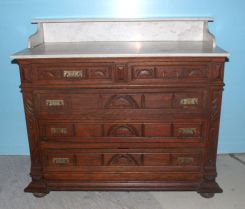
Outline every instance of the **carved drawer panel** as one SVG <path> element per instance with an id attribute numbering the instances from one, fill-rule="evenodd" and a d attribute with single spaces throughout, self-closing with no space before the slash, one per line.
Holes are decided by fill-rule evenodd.
<path id="1" fill-rule="evenodd" d="M 58 141 L 68 141 L 77 142 L 81 141 L 88 142 L 106 142 L 110 141 L 121 142 L 154 142 L 154 140 L 159 141 L 167 141 L 172 140 L 176 142 L 184 142 L 189 139 L 189 141 L 197 142 L 203 139 L 206 128 L 206 123 L 202 121 L 187 123 L 183 123 L 175 121 L 171 122 L 153 123 L 83 123 L 79 122 L 73 123 L 64 123 L 54 122 L 40 121 L 39 125 L 40 127 L 40 132 L 41 140 L 46 141 L 53 140 Z"/>
<path id="2" fill-rule="evenodd" d="M 120 93 L 116 94 L 108 93 L 98 93 L 94 92 L 88 93 L 83 93 L 79 91 L 53 91 L 49 93 L 41 92 L 36 92 L 35 104 L 38 114 L 50 114 L 68 115 L 75 114 L 73 115 L 82 114 L 87 115 L 90 117 L 102 118 L 121 117 L 125 118 L 125 114 L 128 114 L 126 118 L 135 118 L 136 114 L 141 115 L 148 114 L 147 117 L 150 117 L 149 112 L 155 113 L 156 115 L 166 113 L 176 112 L 177 111 L 185 113 L 201 112 L 205 112 L 207 105 L 207 92 L 204 90 L 200 90 L 196 90 L 180 91 L 154 92 L 144 93 L 140 92 L 132 93 Z M 123 113 L 122 110 L 126 110 Z"/>
<path id="3" fill-rule="evenodd" d="M 131 74 L 130 82 L 133 83 L 139 83 L 150 84 L 163 83 L 167 82 L 176 81 L 180 82 L 181 81 L 185 82 L 186 81 L 190 82 L 201 81 L 207 81 L 208 79 L 208 75 L 209 65 L 208 65 L 204 63 L 168 63 L 160 63 L 162 62 L 155 63 L 145 62 L 147 63 L 142 62 L 144 63 L 131 63 L 130 62 L 129 67 Z"/>
<path id="4" fill-rule="evenodd" d="M 85 84 L 90 82 L 111 83 L 113 79 L 113 63 L 51 63 L 49 64 L 33 64 L 32 69 L 34 72 L 34 82 L 39 83 L 46 83 L 53 82 L 49 84 L 61 83 L 59 84 L 66 83 L 76 83 Z"/>
<path id="5" fill-rule="evenodd" d="M 121 172 L 144 171 L 151 171 L 178 170 L 181 168 L 185 167 L 190 170 L 199 170 L 202 165 L 202 160 L 203 156 L 202 151 L 193 151 L 179 152 L 175 150 L 171 150 L 167 152 L 163 150 L 158 149 L 154 151 L 144 150 L 122 150 L 118 149 L 104 150 L 99 149 L 89 150 L 75 150 L 71 149 L 63 150 L 54 150 L 50 149 L 43 151 L 44 164 L 47 171 L 65 171 L 72 170 L 77 171 L 81 170 L 86 171 L 86 170 L 93 171 L 117 171 Z"/>

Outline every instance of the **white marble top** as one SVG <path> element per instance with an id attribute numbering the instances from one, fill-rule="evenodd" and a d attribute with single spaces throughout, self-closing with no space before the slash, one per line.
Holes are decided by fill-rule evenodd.
<path id="1" fill-rule="evenodd" d="M 112 57 L 228 57 L 229 55 L 227 52 L 218 47 L 213 47 L 209 42 L 195 41 L 182 41 L 178 42 L 174 41 L 168 42 L 160 42 L 157 41 L 153 42 L 90 42 L 68 43 L 45 43 L 40 45 L 33 48 L 28 48 L 15 54 L 11 56 L 11 59 L 18 59 L 41 58 L 81 58 L 88 57 L 90 58 L 103 57 L 107 58 Z"/>
<path id="2" fill-rule="evenodd" d="M 63 23 L 82 22 L 150 22 L 169 21 L 211 21 L 215 20 L 211 17 L 158 17 L 151 18 L 153 17 L 149 18 L 54 18 L 50 19 L 46 18 L 38 18 L 33 20 L 32 23 Z"/>
<path id="3" fill-rule="evenodd" d="M 163 18 L 122 18 L 64 19 L 37 19 L 32 22 L 37 23 L 37 32 L 29 37 L 28 45 L 28 49 L 23 50 L 11 56 L 12 59 L 43 58 L 68 58 L 91 57 L 171 57 L 169 56 L 193 57 L 218 56 L 227 57 L 228 53 L 216 46 L 215 36 L 209 32 L 207 23 L 214 20 L 209 17 L 165 17 Z"/>

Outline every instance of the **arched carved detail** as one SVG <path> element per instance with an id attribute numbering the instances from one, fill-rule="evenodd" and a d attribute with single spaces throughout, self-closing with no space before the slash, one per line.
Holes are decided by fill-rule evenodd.
<path id="1" fill-rule="evenodd" d="M 147 78 L 154 78 L 154 69 L 152 66 L 152 68 L 136 69 L 135 73 L 135 77 L 138 78 L 142 79 Z"/>
<path id="2" fill-rule="evenodd" d="M 121 137 L 135 137 L 139 136 L 139 134 L 137 130 L 134 126 L 126 124 L 127 125 L 113 125 L 109 130 L 107 134 L 108 136 Z"/>
<path id="3" fill-rule="evenodd" d="M 133 155 L 129 154 L 116 154 L 112 156 L 106 164 L 106 165 L 111 166 L 131 166 L 140 165 L 143 163 L 139 160 L 142 158 L 136 159 Z"/>
<path id="4" fill-rule="evenodd" d="M 132 109 L 139 108 L 139 107 L 136 101 L 129 95 L 115 95 L 111 97 L 110 97 L 106 104 L 105 103 L 105 108 L 120 109 Z"/>

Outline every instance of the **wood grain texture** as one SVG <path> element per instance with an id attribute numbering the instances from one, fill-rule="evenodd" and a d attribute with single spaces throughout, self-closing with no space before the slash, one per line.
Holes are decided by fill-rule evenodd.
<path id="1" fill-rule="evenodd" d="M 121 58 L 37 59 L 17 60 L 20 66 L 21 79 L 32 162 L 31 167 L 32 183 L 26 188 L 27 192 L 47 193 L 52 190 L 194 190 L 200 193 L 217 193 L 222 191 L 215 181 L 216 173 L 216 160 L 223 80 L 225 58 L 163 58 Z"/>

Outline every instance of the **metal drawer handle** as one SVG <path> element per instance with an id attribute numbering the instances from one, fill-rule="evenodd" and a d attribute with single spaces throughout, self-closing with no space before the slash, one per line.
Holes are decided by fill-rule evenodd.
<path id="1" fill-rule="evenodd" d="M 64 100 L 58 99 L 56 100 L 46 100 L 46 106 L 50 106 L 48 107 L 55 106 L 64 106 Z"/>
<path id="2" fill-rule="evenodd" d="M 183 164 L 190 164 L 194 162 L 194 158 L 192 157 L 178 157 L 177 159 L 178 163 Z"/>
<path id="3" fill-rule="evenodd" d="M 195 128 L 179 128 L 178 130 L 180 134 L 186 135 L 185 134 L 191 135 L 195 135 L 197 133 L 197 129 Z"/>
<path id="4" fill-rule="evenodd" d="M 81 70 L 77 71 L 63 71 L 63 77 L 66 78 L 82 78 L 83 76 L 83 71 Z"/>
<path id="5" fill-rule="evenodd" d="M 53 158 L 52 160 L 53 164 L 61 165 L 65 165 L 70 163 L 70 159 L 68 158 Z"/>
<path id="6" fill-rule="evenodd" d="M 63 135 L 67 134 L 67 128 L 51 128 L 51 134 L 56 135 Z"/>
<path id="7" fill-rule="evenodd" d="M 197 105 L 198 103 L 198 98 L 183 98 L 185 99 L 181 99 L 180 102 L 181 105 Z"/>

